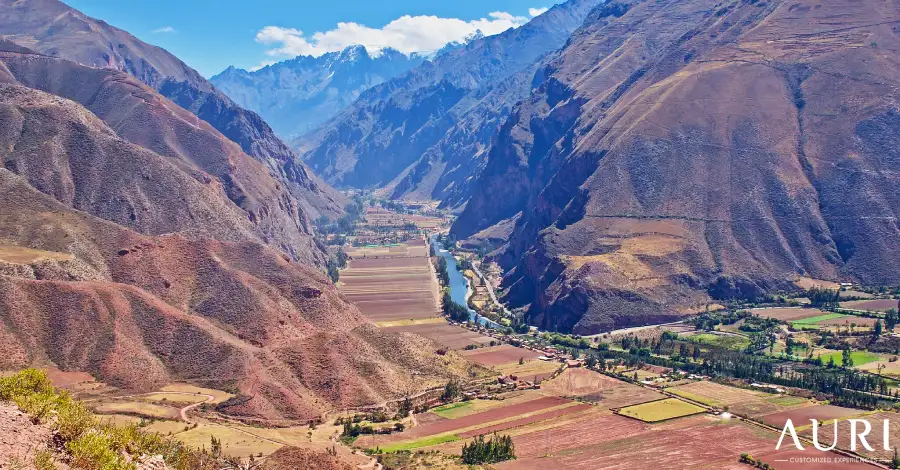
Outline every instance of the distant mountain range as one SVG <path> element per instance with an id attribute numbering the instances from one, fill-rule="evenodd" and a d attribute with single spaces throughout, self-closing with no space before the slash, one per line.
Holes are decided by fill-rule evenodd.
<path id="1" fill-rule="evenodd" d="M 304 160 L 330 183 L 338 186 L 387 188 L 389 196 L 416 199 L 441 199 L 445 206 L 456 207 L 465 202 L 470 184 L 483 166 L 490 140 L 517 100 L 526 97 L 532 86 L 532 78 L 539 67 L 541 57 L 562 47 L 599 0 L 569 0 L 532 19 L 529 23 L 493 36 L 472 39 L 464 46 L 452 45 L 436 57 L 401 75 L 366 91 L 354 102 L 315 131 L 294 140 L 293 144 Z"/>
<path id="2" fill-rule="evenodd" d="M 210 79 L 214 85 L 241 106 L 257 112 L 270 123 L 278 134 L 287 138 L 294 138 L 309 132 L 357 99 L 363 91 L 397 76 L 424 62 L 425 57 L 414 54 L 408 56 L 388 47 L 375 54 L 369 54 L 364 46 L 349 46 L 344 51 L 327 53 L 319 57 L 301 56 L 253 71 L 248 71 L 231 67 Z"/>

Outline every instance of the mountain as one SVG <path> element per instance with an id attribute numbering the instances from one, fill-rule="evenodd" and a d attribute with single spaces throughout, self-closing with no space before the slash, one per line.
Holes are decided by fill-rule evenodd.
<path id="1" fill-rule="evenodd" d="M 7 88 L 7 116 L 11 125 L 7 152 L 2 157 L 5 167 L 28 178 L 33 186 L 76 208 L 147 234 L 198 231 L 222 240 L 249 239 L 269 244 L 307 263 L 323 265 L 325 256 L 313 240 L 310 224 L 300 204 L 262 163 L 245 154 L 239 146 L 205 123 L 127 74 L 110 69 L 98 69 L 34 53 L 11 52 L 7 42 L 0 45 L 0 81 L 25 86 Z M 37 97 L 36 89 L 74 102 Z M 237 239 L 234 232 L 254 235 Z"/>
<path id="2" fill-rule="evenodd" d="M 517 105 L 496 136 L 470 201 L 452 228 L 452 234 L 475 244 L 488 239 L 505 243 L 493 254 L 508 270 L 503 282 L 505 300 L 524 310 L 529 322 L 550 329 L 588 333 L 680 317 L 715 299 L 754 297 L 790 287 L 798 276 L 880 285 L 900 283 L 900 233 L 897 222 L 900 194 L 897 172 L 900 122 L 897 106 L 900 8 L 897 1 L 785 0 L 752 1 L 636 0 L 599 5 L 545 70 L 545 76 L 528 98 Z"/>
<path id="3" fill-rule="evenodd" d="M 219 407 L 229 414 L 274 424 L 292 420 L 316 418 L 332 408 L 360 406 L 397 398 L 412 390 L 445 382 L 454 368 L 461 370 L 462 359 L 454 354 L 441 356 L 434 353 L 438 346 L 412 334 L 387 334 L 366 320 L 318 270 L 289 260 L 275 250 L 255 242 L 224 242 L 175 234 L 147 236 L 77 210 L 33 188 L 26 179 L 0 167 L 0 360 L 4 370 L 49 364 L 67 371 L 84 371 L 113 386 L 134 391 L 149 391 L 177 380 L 240 392 L 241 398 Z M 51 96 L 36 91 L 30 100 L 53 101 Z M 14 86 L 2 85 L 4 95 Z"/>
<path id="4" fill-rule="evenodd" d="M 257 112 L 270 123 L 275 131 L 281 136 L 293 138 L 313 130 L 323 122 L 356 100 L 363 91 L 397 76 L 422 63 L 424 58 L 416 55 L 408 56 L 388 47 L 374 54 L 369 54 L 364 46 L 349 46 L 342 51 L 327 53 L 319 57 L 299 56 L 294 59 L 277 63 L 252 72 L 231 67 L 211 78 L 210 82 L 244 108 Z"/>
<path id="5" fill-rule="evenodd" d="M 453 48 L 402 75 L 362 93 L 357 101 L 324 124 L 321 128 L 294 141 L 294 145 L 308 164 L 332 185 L 357 187 L 387 187 L 394 197 L 418 199 L 444 199 L 445 205 L 458 206 L 465 202 L 469 182 L 479 169 L 491 137 L 515 102 L 529 92 L 536 62 L 549 52 L 562 47 L 598 0 L 571 0 L 553 8 L 522 26 L 493 36 L 474 39 L 463 47 Z"/>
<path id="6" fill-rule="evenodd" d="M 261 423 L 277 424 L 317 418 L 329 410 L 383 403 L 463 376 L 469 363 L 454 353 L 436 354 L 439 345 L 414 334 L 387 334 L 362 316 L 323 273 L 324 252 L 314 241 L 300 203 L 276 172 L 205 122 L 129 74 L 112 68 L 90 67 L 0 40 L 0 353 L 0 368 L 7 370 L 39 365 L 84 372 L 124 391 L 148 391 L 180 381 L 237 391 L 238 397 L 218 407 L 221 412 Z"/>
<path id="7" fill-rule="evenodd" d="M 280 140 L 260 116 L 237 105 L 194 70 L 164 49 L 144 43 L 129 33 L 86 15 L 57 0 L 0 0 L 0 29 L 5 39 L 42 54 L 63 58 L 87 66 L 112 69 L 126 72 L 208 123 L 226 137 L 241 146 L 244 152 L 262 162 L 290 189 L 301 203 L 308 218 L 313 219 L 322 214 L 332 216 L 340 214 L 345 201 L 343 197 L 308 171 L 289 148 Z"/>

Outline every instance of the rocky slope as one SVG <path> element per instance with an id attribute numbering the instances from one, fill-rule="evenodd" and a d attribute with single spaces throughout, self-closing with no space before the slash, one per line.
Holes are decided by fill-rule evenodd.
<path id="1" fill-rule="evenodd" d="M 363 91 L 397 76 L 422 63 L 425 58 L 416 55 L 408 56 L 388 47 L 376 54 L 369 54 L 364 46 L 350 46 L 342 51 L 327 53 L 319 57 L 303 56 L 274 64 L 252 72 L 231 67 L 211 78 L 210 82 L 236 102 L 239 106 L 259 113 L 279 135 L 288 138 L 295 138 L 313 130 L 319 125 L 356 100 Z"/>
<path id="2" fill-rule="evenodd" d="M 522 26 L 494 36 L 473 40 L 465 46 L 449 50 L 407 73 L 364 92 L 356 102 L 333 118 L 318 130 L 294 141 L 302 157 L 329 182 L 336 185 L 363 187 L 389 187 L 394 196 L 422 199 L 441 198 L 448 205 L 456 206 L 465 202 L 469 180 L 478 172 L 491 136 L 514 102 L 528 93 L 536 62 L 545 54 L 562 46 L 598 0 L 571 0 L 553 8 Z"/>
<path id="3" fill-rule="evenodd" d="M 177 234 L 147 236 L 73 209 L 30 186 L 24 178 L 0 168 L 0 311 L 0 368 L 7 370 L 48 363 L 67 371 L 85 371 L 107 383 L 130 390 L 151 390 L 174 381 L 186 381 L 221 389 L 237 388 L 245 398 L 230 402 L 223 410 L 232 414 L 270 422 L 314 418 L 327 409 L 378 403 L 423 387 L 440 384 L 456 371 L 462 372 L 464 361 L 454 355 L 436 355 L 437 345 L 411 334 L 385 334 L 365 319 L 318 270 L 290 260 L 285 255 L 255 242 L 226 242 Z"/>
<path id="4" fill-rule="evenodd" d="M 345 199 L 310 172 L 275 134 L 260 116 L 237 105 L 194 70 L 164 49 L 144 43 L 129 33 L 86 15 L 57 0 L 0 0 L 0 31 L 4 38 L 30 49 L 47 55 L 64 58 L 87 66 L 114 69 L 128 73 L 183 108 L 189 110 L 241 147 L 245 153 L 264 163 L 296 196 L 312 219 L 321 214 L 334 215 L 341 213 Z"/>
<path id="5" fill-rule="evenodd" d="M 155 89 L 116 69 L 88 67 L 0 40 L 0 339 L 0 371 L 42 364 L 67 371 L 84 371 L 106 383 L 129 390 L 147 391 L 178 380 L 241 392 L 239 398 L 219 406 L 223 412 L 269 423 L 316 418 L 325 410 L 381 403 L 461 375 L 469 364 L 455 354 L 436 355 L 437 345 L 411 334 L 385 334 L 362 316 L 319 270 L 323 252 L 312 240 L 302 203 L 279 175 L 208 123 L 160 95 Z M 25 0 L 13 3 L 15 8 L 36 3 Z"/>
<path id="6" fill-rule="evenodd" d="M 20 86 L 3 87 L 5 149 L 1 157 L 5 167 L 26 176 L 33 186 L 78 209 L 149 234 L 191 231 L 226 240 L 244 239 L 263 240 L 295 258 L 321 265 L 325 257 L 312 240 L 310 222 L 299 201 L 259 162 L 207 124 L 123 72 L 82 66 L 68 61 L 34 53 L 12 52 L 9 43 L 0 42 L 0 81 Z"/>
<path id="7" fill-rule="evenodd" d="M 504 281 L 507 300 L 526 309 L 527 319 L 546 328 L 587 333 L 676 317 L 714 298 L 750 297 L 788 286 L 799 275 L 828 279 L 851 279 L 870 284 L 900 283 L 898 214 L 897 137 L 900 124 L 897 106 L 900 5 L 895 1 L 788 0 L 740 1 L 634 1 L 610 3 L 595 9 L 546 71 L 546 79 L 515 109 L 496 137 L 473 197 L 452 230 L 457 237 L 508 232 L 508 242 L 496 254 L 510 269 Z"/>

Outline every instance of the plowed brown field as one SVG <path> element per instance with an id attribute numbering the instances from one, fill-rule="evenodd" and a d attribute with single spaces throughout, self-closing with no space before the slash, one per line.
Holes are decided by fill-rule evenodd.
<path id="1" fill-rule="evenodd" d="M 472 361 L 483 365 L 490 366 L 500 365 L 518 362 L 521 359 L 528 361 L 537 359 L 541 354 L 537 352 L 504 344 L 499 346 L 476 350 L 462 351 L 461 354 Z"/>

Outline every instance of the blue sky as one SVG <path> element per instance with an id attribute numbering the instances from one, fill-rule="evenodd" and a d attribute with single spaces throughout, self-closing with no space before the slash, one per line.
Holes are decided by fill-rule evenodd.
<path id="1" fill-rule="evenodd" d="M 145 41 L 166 48 L 207 77 L 216 74 L 230 65 L 250 69 L 302 53 L 316 55 L 339 48 L 351 42 L 361 42 L 371 49 L 388 46 L 407 52 L 422 49 L 436 49 L 435 45 L 464 35 L 477 28 L 491 34 L 523 23 L 553 4 L 555 0 L 476 0 L 428 1 L 400 0 L 387 3 L 357 0 L 303 1 L 277 0 L 154 0 L 67 0 L 68 5 L 130 32 Z"/>

